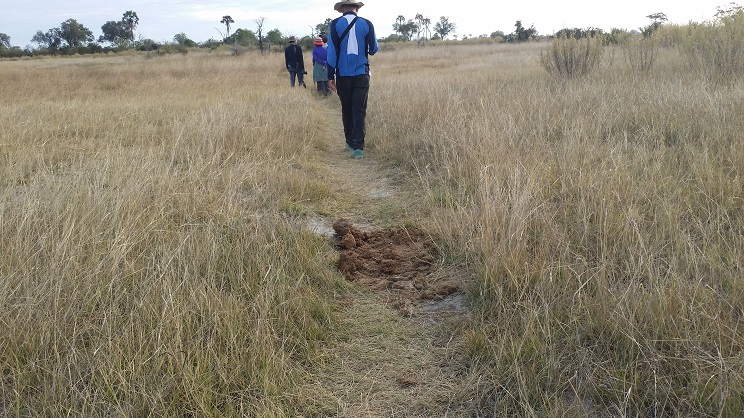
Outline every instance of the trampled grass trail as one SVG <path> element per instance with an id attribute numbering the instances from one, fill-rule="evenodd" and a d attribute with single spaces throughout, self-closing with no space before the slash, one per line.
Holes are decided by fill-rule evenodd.
<path id="1" fill-rule="evenodd" d="M 339 322 L 317 358 L 314 374 L 308 377 L 300 393 L 309 413 L 321 416 L 364 417 L 417 416 L 460 416 L 468 406 L 462 404 L 459 362 L 454 360 L 468 314 L 464 304 L 464 295 L 451 296 L 443 302 L 418 305 L 412 312 L 402 313 L 385 302 L 386 296 L 395 289 L 373 290 L 357 283 L 350 283 L 349 290 L 337 296 Z M 368 140 L 364 158 L 356 161 L 344 145 L 338 99 L 334 96 L 319 100 L 313 111 L 322 113 L 322 119 L 328 122 L 320 165 L 326 169 L 316 171 L 320 181 L 328 181 L 339 201 L 323 203 L 325 207 L 336 208 L 334 212 L 314 221 L 316 230 L 320 221 L 328 232 L 334 219 L 345 218 L 361 229 L 372 231 L 403 224 L 416 224 L 416 193 L 403 175 L 379 159 L 373 142 Z M 438 274 L 454 275 L 465 274 L 439 262 L 436 267 Z"/>

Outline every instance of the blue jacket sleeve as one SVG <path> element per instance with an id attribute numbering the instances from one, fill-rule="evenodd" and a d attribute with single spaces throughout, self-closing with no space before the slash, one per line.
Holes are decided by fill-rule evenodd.
<path id="1" fill-rule="evenodd" d="M 379 46 L 377 41 L 373 24 L 367 19 L 367 23 L 369 27 L 369 31 L 366 36 L 365 39 L 368 50 L 369 55 L 373 55 L 379 50 Z"/>
<path id="2" fill-rule="evenodd" d="M 329 28 L 328 44 L 327 53 L 327 72 L 329 80 L 334 80 L 336 71 L 335 70 L 337 63 L 336 48 L 334 42 L 334 38 L 339 36 L 336 27 L 339 19 L 337 18 L 332 21 Z"/>

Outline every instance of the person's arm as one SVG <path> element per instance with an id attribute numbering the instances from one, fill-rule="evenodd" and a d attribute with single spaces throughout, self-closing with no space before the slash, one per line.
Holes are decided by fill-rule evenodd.
<path id="1" fill-rule="evenodd" d="M 320 64 L 321 66 L 326 67 L 327 65 L 326 59 L 327 58 L 323 57 L 325 49 L 321 47 L 322 51 L 317 47 L 315 49 L 314 47 L 312 54 L 313 62 L 316 63 Z"/>
<path id="2" fill-rule="evenodd" d="M 336 50 L 333 39 L 336 30 L 335 28 L 335 24 L 338 20 L 334 20 L 331 25 L 330 30 L 330 36 L 328 37 L 327 60 L 327 66 L 329 87 L 332 91 L 336 92 L 335 73 L 335 69 L 337 62 Z"/>
<path id="3" fill-rule="evenodd" d="M 319 51 L 319 57 L 321 65 L 325 68 L 328 66 L 327 59 L 327 49 L 322 47 L 321 48 Z"/>
<path id="4" fill-rule="evenodd" d="M 328 79 L 329 88 L 333 91 L 334 91 L 335 93 L 336 89 L 335 75 L 329 75 Z M 328 73 L 330 74 L 333 70 L 334 72 L 334 68 L 329 65 L 327 68 L 328 68 Z"/>
<path id="5" fill-rule="evenodd" d="M 374 55 L 379 50 L 379 46 L 376 38 L 373 24 L 368 19 L 366 21 L 369 27 L 369 31 L 365 37 L 365 40 L 367 45 L 368 51 L 367 51 L 369 55 Z"/>

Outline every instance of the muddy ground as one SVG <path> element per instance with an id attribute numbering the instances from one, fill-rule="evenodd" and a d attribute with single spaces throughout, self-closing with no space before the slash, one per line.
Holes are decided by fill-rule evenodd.
<path id="1" fill-rule="evenodd" d="M 340 254 L 338 268 L 349 281 L 369 287 L 378 293 L 383 299 L 404 316 L 411 316 L 424 304 L 444 300 L 462 292 L 461 280 L 438 273 L 440 256 L 434 241 L 424 232 L 416 228 L 400 227 L 368 232 L 359 229 L 346 219 L 338 219 L 333 224 L 337 248 Z"/>

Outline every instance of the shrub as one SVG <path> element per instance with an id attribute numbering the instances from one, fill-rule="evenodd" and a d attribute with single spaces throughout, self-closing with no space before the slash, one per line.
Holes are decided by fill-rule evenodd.
<path id="1" fill-rule="evenodd" d="M 635 36 L 626 38 L 621 45 L 625 53 L 625 57 L 628 64 L 634 71 L 643 72 L 648 72 L 652 67 L 658 55 L 658 44 L 655 36 L 647 37 L 639 37 Z"/>
<path id="2" fill-rule="evenodd" d="M 150 39 L 141 39 L 143 40 L 136 41 L 133 45 L 136 50 L 141 51 L 153 51 L 157 50 L 160 46 L 159 44 L 154 41 Z"/>
<path id="3" fill-rule="evenodd" d="M 409 42 L 409 39 L 404 36 L 396 34 L 392 34 L 388 36 L 379 40 L 379 42 Z"/>
<path id="4" fill-rule="evenodd" d="M 218 40 L 211 38 L 210 39 L 198 45 L 201 48 L 206 48 L 210 50 L 215 50 L 226 43 L 223 42 Z"/>
<path id="5" fill-rule="evenodd" d="M 569 38 L 580 39 L 588 37 L 603 36 L 604 32 L 600 29 L 591 27 L 585 29 L 577 28 L 566 28 L 562 29 L 555 33 L 554 37 L 565 37 Z"/>
<path id="6" fill-rule="evenodd" d="M 32 55 L 19 47 L 13 47 L 9 48 L 4 48 L 0 47 L 0 58 L 16 58 L 21 57 L 25 55 Z"/>
<path id="7" fill-rule="evenodd" d="M 682 48 L 692 68 L 698 71 L 709 83 L 718 84 L 730 82 L 744 74 L 744 46 L 741 41 L 744 37 L 744 11 L 739 11 L 733 14 L 722 16 L 719 20 L 710 24 L 705 24 L 690 26 L 689 35 Z"/>
<path id="8" fill-rule="evenodd" d="M 603 54 L 604 48 L 603 43 L 599 37 L 590 37 L 578 39 L 561 36 L 553 39 L 546 50 L 542 51 L 540 57 L 540 62 L 545 69 L 552 75 L 559 78 L 569 79 L 586 75 L 598 65 Z"/>
<path id="9" fill-rule="evenodd" d="M 605 45 L 616 45 L 622 43 L 626 39 L 631 36 L 627 30 L 623 29 L 616 28 L 612 28 L 609 33 L 603 33 Z"/>

